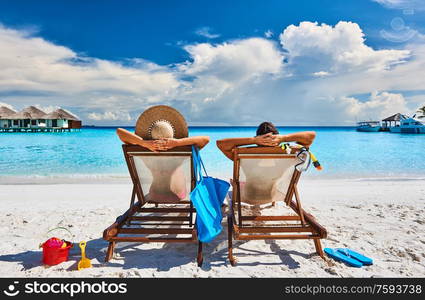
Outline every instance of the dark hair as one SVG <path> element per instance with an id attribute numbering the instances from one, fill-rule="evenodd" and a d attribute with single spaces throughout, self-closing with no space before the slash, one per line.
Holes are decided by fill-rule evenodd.
<path id="1" fill-rule="evenodd" d="M 257 136 L 266 134 L 271 132 L 271 133 L 275 134 L 279 134 L 279 132 L 275 126 L 270 122 L 263 122 L 257 127 L 256 134 Z"/>

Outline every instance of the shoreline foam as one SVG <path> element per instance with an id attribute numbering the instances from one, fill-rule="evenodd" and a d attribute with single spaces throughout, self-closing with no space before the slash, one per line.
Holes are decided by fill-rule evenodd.
<path id="1" fill-rule="evenodd" d="M 69 184 L 126 184 L 131 183 L 131 177 L 127 174 L 119 173 L 121 174 L 79 174 L 57 175 L 39 175 L 17 176 L 0 175 L 0 185 L 46 185 Z M 340 176 L 328 174 L 324 176 L 320 176 L 317 171 L 313 170 L 316 174 L 303 174 L 300 180 L 313 181 L 336 181 L 347 180 L 359 182 L 365 181 L 364 182 L 394 181 L 398 182 L 409 181 L 420 181 L 425 180 L 425 174 L 401 174 L 401 176 L 379 175 L 359 176 L 361 175 L 354 176 L 340 175 Z M 212 172 L 209 175 L 229 181 L 232 176 L 230 173 L 226 176 L 220 176 Z"/>

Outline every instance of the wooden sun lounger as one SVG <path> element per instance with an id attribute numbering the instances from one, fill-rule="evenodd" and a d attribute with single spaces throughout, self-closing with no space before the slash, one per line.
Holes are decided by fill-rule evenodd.
<path id="1" fill-rule="evenodd" d="M 116 221 L 103 232 L 103 238 L 110 243 L 106 253 L 105 262 L 109 261 L 112 257 L 116 243 L 121 242 L 135 242 L 146 243 L 153 242 L 176 243 L 198 243 L 197 262 L 200 267 L 203 261 L 202 250 L 202 244 L 197 238 L 197 234 L 194 221 L 195 209 L 190 201 L 178 201 L 174 203 L 163 203 L 147 201 L 137 171 L 134 160 L 135 157 L 142 156 L 187 157 L 190 161 L 190 170 L 191 176 L 190 181 L 191 191 L 195 186 L 195 179 L 193 175 L 193 171 L 191 147 L 181 147 L 175 148 L 169 151 L 155 153 L 143 147 L 131 145 L 123 145 L 123 150 L 125 158 L 133 184 L 132 194 L 129 209 L 115 220 Z"/>
<path id="2" fill-rule="evenodd" d="M 284 200 L 285 204 L 295 212 L 295 215 L 268 216 L 249 215 L 249 216 L 243 215 L 241 193 L 240 171 L 242 159 L 297 159 L 296 154 L 287 154 L 281 148 L 275 147 L 247 147 L 233 149 L 233 159 L 234 163 L 232 184 L 233 189 L 231 202 L 229 206 L 228 223 L 228 257 L 232 266 L 237 263 L 233 254 L 233 239 L 238 240 L 294 239 L 313 239 L 317 254 L 324 259 L 324 254 L 322 248 L 320 239 L 327 237 L 327 230 L 319 224 L 312 215 L 306 212 L 302 207 L 300 197 L 298 191 L 297 186 L 301 173 L 294 168 L 294 170 Z M 254 221 L 261 221 L 262 224 L 253 224 Z"/>

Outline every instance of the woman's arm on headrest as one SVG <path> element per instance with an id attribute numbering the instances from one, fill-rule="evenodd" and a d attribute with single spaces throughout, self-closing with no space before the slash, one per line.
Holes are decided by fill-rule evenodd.
<path id="1" fill-rule="evenodd" d="M 154 152 L 161 150 L 158 142 L 151 140 L 144 140 L 144 139 L 129 131 L 121 128 L 118 128 L 116 132 L 121 141 L 126 144 L 137 145 L 141 146 L 150 150 Z"/>
<path id="2" fill-rule="evenodd" d="M 201 149 L 206 145 L 208 144 L 210 139 L 209 136 L 193 136 L 195 137 L 179 138 L 181 139 L 171 138 L 165 138 L 157 141 L 160 143 L 160 150 L 166 151 L 176 147 L 183 146 L 190 146 L 192 145 L 196 146 Z"/>
<path id="3" fill-rule="evenodd" d="M 171 138 L 167 139 L 153 140 L 145 140 L 133 133 L 121 128 L 117 128 L 117 134 L 121 141 L 126 144 L 139 145 L 148 149 L 155 152 L 160 151 L 165 151 L 176 147 L 181 146 L 195 145 L 201 149 L 208 144 L 209 140 L 209 136 L 197 136 L 178 139 Z"/>
<path id="4" fill-rule="evenodd" d="M 189 137 L 185 138 L 177 139 L 178 143 L 178 146 L 181 146 L 194 145 L 201 149 L 206 146 L 209 142 L 210 141 L 210 137 L 208 136 L 192 136 L 194 137 Z"/>

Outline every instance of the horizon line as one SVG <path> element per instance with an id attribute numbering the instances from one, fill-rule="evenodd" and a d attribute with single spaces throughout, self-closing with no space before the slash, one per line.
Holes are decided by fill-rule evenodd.
<path id="1" fill-rule="evenodd" d="M 226 128 L 239 127 L 254 128 L 258 126 L 256 125 L 189 125 L 188 128 L 194 128 L 199 127 L 197 128 L 206 127 L 219 127 Z M 276 125 L 276 127 L 357 127 L 354 125 Z M 82 128 L 115 128 L 122 127 L 124 128 L 135 127 L 134 125 L 83 125 Z"/>

